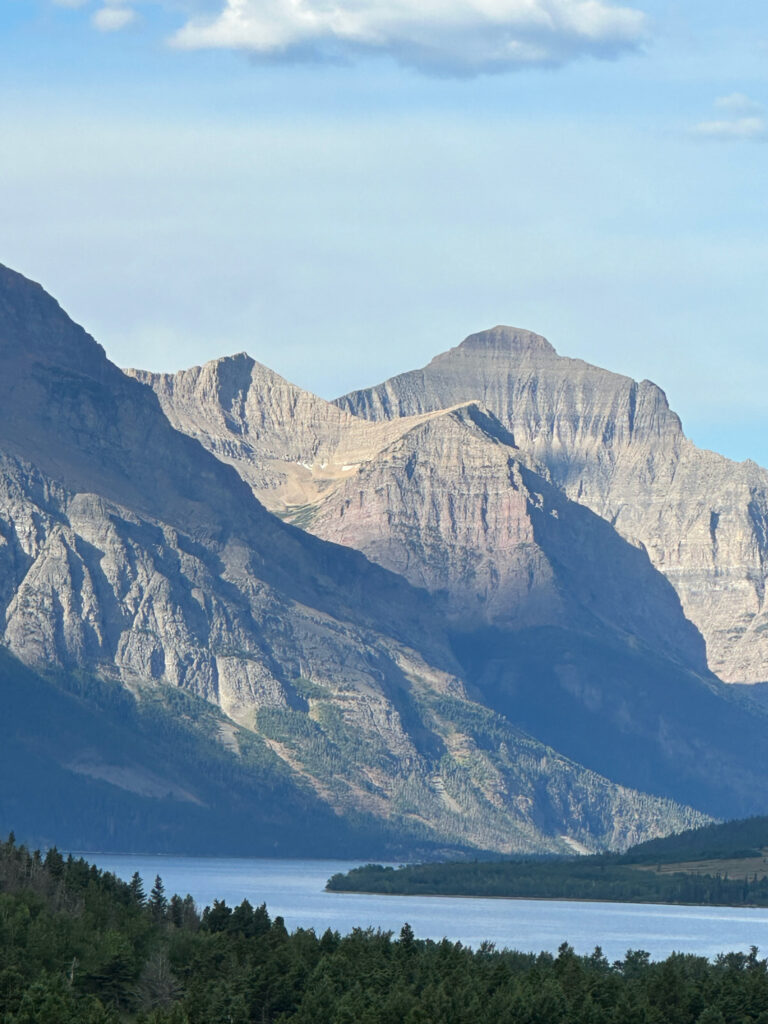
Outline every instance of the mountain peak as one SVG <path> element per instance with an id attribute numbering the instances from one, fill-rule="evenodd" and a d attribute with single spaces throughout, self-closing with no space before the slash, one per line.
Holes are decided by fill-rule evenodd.
<path id="1" fill-rule="evenodd" d="M 526 330 L 504 325 L 498 325 L 492 328 L 470 335 L 456 348 L 463 353 L 470 352 L 502 354 L 557 356 L 556 351 L 549 341 L 542 336 Z"/>

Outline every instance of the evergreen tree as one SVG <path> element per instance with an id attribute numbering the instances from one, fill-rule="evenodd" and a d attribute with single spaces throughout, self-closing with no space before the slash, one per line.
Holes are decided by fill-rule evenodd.
<path id="1" fill-rule="evenodd" d="M 157 874 L 154 884 L 150 893 L 149 905 L 155 920 L 160 920 L 164 918 L 167 907 L 167 901 L 164 886 L 160 876 Z"/>
<path id="2" fill-rule="evenodd" d="M 132 876 L 129 885 L 129 889 L 133 902 L 140 906 L 144 906 L 146 902 L 146 896 L 141 876 L 137 870 Z"/>

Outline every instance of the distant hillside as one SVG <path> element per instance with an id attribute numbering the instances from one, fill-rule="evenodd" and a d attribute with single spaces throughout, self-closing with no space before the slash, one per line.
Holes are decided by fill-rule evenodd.
<path id="1" fill-rule="evenodd" d="M 617 860 L 630 863 L 656 863 L 710 859 L 729 859 L 759 856 L 768 845 L 768 816 L 755 816 L 748 818 L 718 823 L 684 831 L 679 834 L 652 840 L 633 846 Z"/>
<path id="2" fill-rule="evenodd" d="M 501 862 L 421 864 L 394 869 L 371 864 L 331 878 L 326 888 L 333 892 L 356 891 L 390 894 L 567 899 L 631 902 L 768 906 L 768 817 L 757 817 L 706 827 L 637 845 L 622 855 L 607 854 L 584 857 L 531 859 Z"/>

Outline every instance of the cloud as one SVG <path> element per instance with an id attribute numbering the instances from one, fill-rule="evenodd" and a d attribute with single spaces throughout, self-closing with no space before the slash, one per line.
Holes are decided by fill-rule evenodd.
<path id="1" fill-rule="evenodd" d="M 135 20 L 136 13 L 133 9 L 117 5 L 109 5 L 101 8 L 92 15 L 92 24 L 101 31 L 108 32 L 121 30 L 130 24 Z"/>
<path id="2" fill-rule="evenodd" d="M 430 73 L 460 75 L 508 71 L 531 66 L 557 66 L 583 56 L 610 58 L 640 47 L 647 37 L 647 20 L 641 11 L 602 0 L 334 0 L 226 0 L 223 9 L 214 18 L 190 20 L 172 39 L 175 46 L 187 49 L 222 48 L 242 50 L 257 56 L 275 59 L 348 59 L 364 53 L 386 54 L 405 64 Z"/>
<path id="3" fill-rule="evenodd" d="M 733 141 L 768 141 L 768 120 L 761 105 L 744 94 L 735 93 L 716 99 L 714 106 L 718 110 L 729 116 L 701 122 L 692 129 L 696 135 L 714 140 Z"/>
<path id="4" fill-rule="evenodd" d="M 697 125 L 695 129 L 696 134 L 714 139 L 729 140 L 768 140 L 768 122 L 765 117 L 756 116 L 739 118 L 731 120 L 718 120 L 703 122 Z"/>
<path id="5" fill-rule="evenodd" d="M 717 98 L 715 101 L 715 107 L 720 110 L 728 111 L 734 114 L 740 114 L 745 115 L 762 113 L 763 109 L 761 105 L 749 97 L 742 93 L 735 92 L 731 94 Z"/>

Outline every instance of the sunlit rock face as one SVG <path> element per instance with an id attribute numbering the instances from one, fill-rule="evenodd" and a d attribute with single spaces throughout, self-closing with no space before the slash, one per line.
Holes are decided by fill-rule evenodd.
<path id="1" fill-rule="evenodd" d="M 463 403 L 421 401 L 424 384 L 413 385 L 412 414 L 374 421 L 364 419 L 293 386 L 243 355 L 222 359 L 170 376 L 127 371 L 154 388 L 170 421 L 236 468 L 270 510 L 324 539 L 358 549 L 370 559 L 434 594 L 452 621 L 465 627 L 491 625 L 511 628 L 597 622 L 621 630 L 681 660 L 704 666 L 703 640 L 683 615 L 677 594 L 653 568 L 646 554 L 552 484 L 550 474 L 518 442 L 515 433 L 484 406 L 487 397 Z M 513 335 L 515 349 L 558 359 L 543 338 Z"/>

